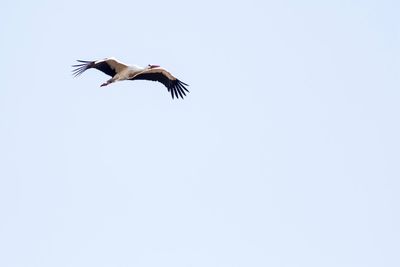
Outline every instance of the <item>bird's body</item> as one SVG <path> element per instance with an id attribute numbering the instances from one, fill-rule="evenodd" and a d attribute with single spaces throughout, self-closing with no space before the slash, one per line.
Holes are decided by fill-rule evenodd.
<path id="1" fill-rule="evenodd" d="M 157 65 L 149 65 L 145 68 L 134 65 L 127 65 L 113 58 L 106 58 L 106 59 L 94 61 L 89 61 L 77 60 L 81 64 L 73 65 L 74 68 L 73 73 L 76 77 L 85 71 L 91 68 L 95 68 L 112 77 L 100 86 L 106 86 L 116 81 L 131 80 L 146 80 L 157 81 L 163 83 L 171 93 L 172 97 L 182 98 L 186 95 L 185 91 L 189 92 L 186 88 L 187 84 L 174 77 L 171 73 Z"/>

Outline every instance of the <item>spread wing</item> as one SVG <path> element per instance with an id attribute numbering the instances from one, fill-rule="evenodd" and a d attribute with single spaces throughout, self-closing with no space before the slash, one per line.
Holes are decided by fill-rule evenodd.
<path id="1" fill-rule="evenodd" d="M 73 65 L 74 68 L 72 72 L 75 77 L 81 74 L 87 70 L 91 68 L 95 68 L 112 77 L 117 73 L 128 66 L 121 62 L 115 59 L 111 58 L 96 61 L 92 61 L 76 60 L 80 63 L 79 64 Z"/>
<path id="2" fill-rule="evenodd" d="M 185 91 L 189 93 L 188 88 L 184 87 L 189 85 L 185 83 L 176 78 L 167 71 L 165 69 L 157 67 L 157 68 L 148 69 L 142 72 L 141 72 L 130 79 L 131 80 L 145 80 L 156 81 L 162 83 L 168 90 L 171 94 L 172 98 L 176 97 L 177 98 L 181 97 L 183 99 L 186 95 Z"/>

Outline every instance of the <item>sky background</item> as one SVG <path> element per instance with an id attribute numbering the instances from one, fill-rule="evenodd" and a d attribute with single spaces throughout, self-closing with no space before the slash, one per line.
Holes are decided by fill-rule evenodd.
<path id="1" fill-rule="evenodd" d="M 336 266 L 400 266 L 400 127 L 399 123 L 400 107 L 400 1 L 293 1 L 56 1 L 16 1 L 4 1 L 0 10 L 1 59 L 0 112 L 0 266 L 77 267 L 129 266 L 160 267 Z M 109 77 L 95 70 L 88 71 L 78 78 L 71 77 L 71 66 L 76 59 L 95 60 L 112 56 L 126 63 L 141 65 L 160 64 L 189 85 L 190 94 L 183 100 L 173 100 L 162 84 L 144 81 L 122 82 L 99 88 Z"/>

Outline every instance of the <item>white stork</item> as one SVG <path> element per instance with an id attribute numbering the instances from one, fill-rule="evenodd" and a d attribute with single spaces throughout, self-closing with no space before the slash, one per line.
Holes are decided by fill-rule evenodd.
<path id="1" fill-rule="evenodd" d="M 107 58 L 102 60 L 92 61 L 76 60 L 80 63 L 73 66 L 74 68 L 73 73 L 75 77 L 81 74 L 88 69 L 94 68 L 112 77 L 100 86 L 106 86 L 116 81 L 131 80 L 148 80 L 162 82 L 171 93 L 173 99 L 175 97 L 177 98 L 186 96 L 185 91 L 189 92 L 186 88 L 187 84 L 179 80 L 166 70 L 157 65 L 149 65 L 144 68 L 137 66 L 129 66 L 113 58 Z"/>

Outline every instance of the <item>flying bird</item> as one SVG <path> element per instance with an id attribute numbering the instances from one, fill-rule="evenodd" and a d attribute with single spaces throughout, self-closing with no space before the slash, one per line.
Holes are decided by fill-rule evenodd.
<path id="1" fill-rule="evenodd" d="M 114 58 L 107 58 L 102 60 L 92 61 L 76 60 L 80 63 L 72 66 L 74 68 L 72 72 L 75 77 L 78 76 L 87 70 L 93 68 L 99 70 L 112 77 L 112 78 L 100 85 L 101 87 L 106 86 L 117 81 L 130 80 L 147 80 L 160 82 L 166 87 L 171 94 L 172 98 L 176 97 L 177 98 L 186 96 L 185 91 L 189 92 L 185 86 L 189 86 L 175 77 L 168 71 L 158 65 L 152 65 L 150 64 L 145 68 L 133 65 L 127 65 Z"/>

